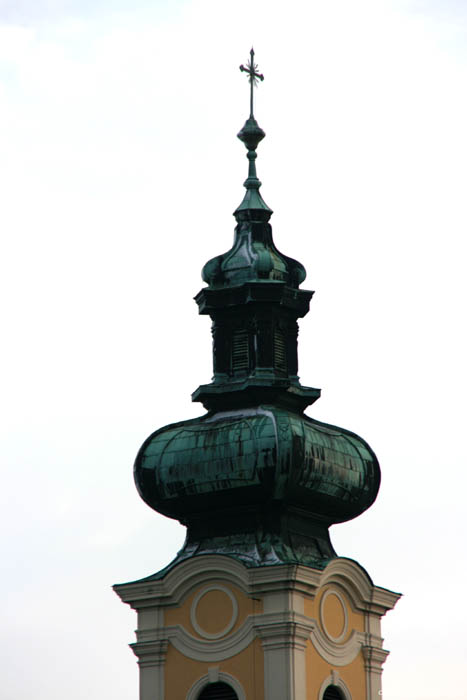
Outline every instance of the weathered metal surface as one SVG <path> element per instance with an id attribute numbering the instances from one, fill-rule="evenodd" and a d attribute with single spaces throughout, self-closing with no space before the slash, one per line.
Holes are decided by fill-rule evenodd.
<path id="1" fill-rule="evenodd" d="M 297 319 L 307 314 L 313 291 L 299 289 L 307 274 L 302 264 L 280 252 L 275 246 L 269 221 L 272 211 L 265 203 L 259 192 L 261 183 L 256 174 L 256 148 L 266 134 L 258 125 L 251 110 L 250 115 L 238 136 L 246 146 L 249 165 L 248 176 L 244 183 L 246 191 L 243 201 L 234 214 L 237 221 L 233 246 L 229 251 L 210 260 L 203 268 L 202 276 L 207 285 L 196 297 L 200 313 L 210 315 L 213 322 L 213 364 L 214 376 L 212 384 L 200 386 L 192 395 L 193 400 L 202 402 L 208 411 L 217 411 L 241 406 L 246 407 L 268 402 L 302 411 L 319 397 L 320 390 L 301 386 L 298 379 L 297 338 Z M 252 81 L 259 76 L 253 54 L 246 70 Z"/>
<path id="2" fill-rule="evenodd" d="M 239 285 L 248 282 L 261 282 L 272 281 L 285 282 L 290 286 L 296 288 L 303 282 L 306 276 L 305 268 L 297 261 L 282 254 L 274 245 L 271 226 L 268 222 L 244 221 L 237 224 L 234 243 L 229 251 L 210 260 L 204 267 L 202 273 L 203 280 L 208 283 L 211 288 L 219 288 Z"/>
<path id="3" fill-rule="evenodd" d="M 246 66 L 240 64 L 240 70 L 248 75 L 250 86 L 250 118 L 252 118 L 254 113 L 253 102 L 254 88 L 257 84 L 258 80 L 263 81 L 264 79 L 264 74 L 259 73 L 257 64 L 255 63 L 254 56 L 254 51 L 253 46 L 250 51 L 250 59 Z"/>
<path id="4" fill-rule="evenodd" d="M 376 497 L 380 479 L 378 462 L 370 447 L 358 436 L 339 428 L 314 421 L 306 416 L 272 406 L 261 406 L 255 408 L 224 412 L 166 427 L 154 433 L 143 445 L 135 462 L 135 480 L 141 497 L 154 509 L 187 525 L 190 549 L 219 552 L 225 546 L 231 548 L 234 537 L 236 554 L 256 564 L 271 561 L 324 561 L 334 554 L 326 532 L 330 524 L 351 519 L 369 507 Z M 263 544 L 259 548 L 258 537 Z"/>
<path id="5" fill-rule="evenodd" d="M 135 463 L 135 478 L 141 496 L 151 506 L 171 517 L 185 520 L 190 513 L 201 513 L 207 501 L 206 496 L 214 497 L 216 507 L 241 505 L 242 494 L 248 501 L 263 502 L 286 499 L 290 503 L 304 507 L 331 523 L 350 519 L 361 513 L 374 501 L 379 485 L 379 466 L 371 448 L 358 436 L 337 427 L 320 423 L 310 418 L 270 406 L 226 412 L 165 427 L 155 432 L 143 445 Z"/>
<path id="6" fill-rule="evenodd" d="M 252 97 L 255 77 L 259 77 L 253 54 L 246 70 L 250 78 L 251 113 L 238 136 L 246 146 L 249 165 L 245 196 L 234 214 L 237 221 L 234 243 L 229 251 L 208 261 L 202 272 L 207 286 L 195 296 L 201 314 L 209 314 L 212 320 L 214 381 L 197 389 L 191 398 L 202 402 L 209 412 L 205 417 L 167 426 L 146 439 L 135 462 L 135 481 L 141 497 L 156 510 L 187 525 L 187 541 L 171 567 L 186 557 L 218 552 L 241 559 L 248 567 L 293 562 L 321 568 L 335 555 L 328 534 L 329 525 L 356 517 L 371 505 L 379 491 L 380 473 L 376 456 L 362 439 L 346 430 L 314 421 L 302 412 L 320 396 L 320 390 L 300 385 L 298 374 L 297 320 L 307 314 L 313 292 L 299 289 L 306 275 L 304 266 L 276 249 L 269 220 L 273 212 L 262 199 L 256 169 L 256 149 L 265 134 L 254 119 Z"/>

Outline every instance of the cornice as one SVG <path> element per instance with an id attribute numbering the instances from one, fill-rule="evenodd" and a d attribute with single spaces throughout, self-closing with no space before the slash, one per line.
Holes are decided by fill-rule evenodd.
<path id="1" fill-rule="evenodd" d="M 295 613 L 275 613 L 271 614 L 256 615 L 255 627 L 258 635 L 262 641 L 262 645 L 264 649 L 296 648 L 303 650 L 305 649 L 313 628 L 313 623 L 306 616 Z"/>
<path id="2" fill-rule="evenodd" d="M 383 616 L 387 611 L 392 609 L 402 595 L 374 585 L 369 575 L 363 567 L 352 559 L 339 557 L 330 561 L 322 573 L 320 587 L 332 583 L 337 584 L 346 591 L 355 609 L 367 613 Z"/>
<path id="3" fill-rule="evenodd" d="M 299 592 L 305 595 L 313 597 L 315 596 L 320 584 L 320 579 L 322 574 L 321 570 L 294 564 L 267 567 L 261 567 L 249 570 L 250 580 L 250 591 L 256 595 L 288 591 Z"/>
<path id="4" fill-rule="evenodd" d="M 122 601 L 129 604 L 133 609 L 139 609 L 144 607 L 178 605 L 192 590 L 205 583 L 210 583 L 214 580 L 231 584 L 236 586 L 246 594 L 249 594 L 249 570 L 242 564 L 231 557 L 219 555 L 203 555 L 189 558 L 183 561 L 172 569 L 161 579 L 153 579 L 149 577 L 143 580 L 122 584 L 116 584 L 113 588 Z"/>
<path id="5" fill-rule="evenodd" d="M 162 666 L 165 662 L 166 655 L 168 647 L 168 641 L 165 639 L 154 639 L 150 641 L 139 641 L 130 645 L 131 649 L 138 658 L 139 666 L 146 667 Z"/>
<path id="6" fill-rule="evenodd" d="M 371 672 L 376 672 L 380 674 L 382 673 L 382 667 L 388 656 L 390 652 L 381 648 L 367 645 L 362 647 L 362 651 L 365 664 L 365 669 Z"/>
<path id="7" fill-rule="evenodd" d="M 183 561 L 172 569 L 161 579 L 149 578 L 125 584 L 118 584 L 113 587 L 115 591 L 124 602 L 136 609 L 177 605 L 190 593 L 198 587 L 206 583 L 217 582 L 237 586 L 244 594 L 257 597 L 283 591 L 296 592 L 313 598 L 318 590 L 329 584 L 336 584 L 347 593 L 354 608 L 362 612 L 382 616 L 396 604 L 401 595 L 384 588 L 375 586 L 364 568 L 353 560 L 339 557 L 331 560 L 323 570 L 295 564 L 279 565 L 250 568 L 229 556 L 213 554 L 192 557 Z"/>

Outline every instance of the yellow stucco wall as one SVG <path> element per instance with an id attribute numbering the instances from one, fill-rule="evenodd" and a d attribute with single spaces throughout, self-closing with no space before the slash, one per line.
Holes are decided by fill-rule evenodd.
<path id="1" fill-rule="evenodd" d="M 227 589 L 235 599 L 238 607 L 238 617 L 228 633 L 228 637 L 238 629 L 249 615 L 263 612 L 262 602 L 248 597 L 236 586 L 220 581 L 213 580 L 192 591 L 177 607 L 165 608 L 165 626 L 180 625 L 191 635 L 210 644 L 215 648 L 217 640 L 209 641 L 193 627 L 190 614 L 194 603 L 196 619 L 199 627 L 208 634 L 217 634 L 225 628 L 232 619 L 233 608 L 231 599 L 222 589 Z M 256 639 L 249 646 L 239 653 L 225 660 L 212 662 L 201 662 L 186 657 L 169 643 L 165 667 L 165 695 L 172 700 L 184 700 L 193 684 L 208 673 L 209 668 L 218 667 L 219 671 L 233 675 L 244 688 L 247 699 L 264 700 L 264 659 L 260 640 Z M 226 635 L 218 638 L 223 639 Z"/>
<path id="2" fill-rule="evenodd" d="M 324 635 L 339 637 L 343 631 L 344 617 L 342 603 L 345 607 L 347 618 L 347 630 L 338 644 L 344 644 L 349 638 L 354 630 L 363 632 L 365 623 L 363 613 L 353 609 L 351 602 L 345 592 L 337 584 L 331 584 L 323 587 L 314 599 L 306 599 L 304 609 L 306 615 L 318 621 L 319 626 Z M 337 670 L 350 692 L 352 697 L 358 700 L 366 697 L 366 677 L 363 657 L 361 652 L 349 663 L 343 666 L 333 666 L 323 659 L 310 640 L 307 645 L 306 656 L 307 678 L 307 700 L 316 700 L 321 686 L 325 679 L 329 677 L 333 669 Z M 323 604 L 320 603 L 325 595 Z"/>
<path id="3" fill-rule="evenodd" d="M 165 696 L 171 700 L 185 700 L 190 689 L 197 680 L 208 674 L 208 669 L 218 665 L 220 672 L 228 673 L 237 679 L 242 686 L 248 699 L 264 700 L 264 667 L 263 654 L 260 641 L 256 638 L 251 645 L 239 654 L 220 662 L 199 662 L 187 658 L 171 645 L 169 645 L 165 668 Z"/>
<path id="4" fill-rule="evenodd" d="M 320 687 L 326 678 L 330 676 L 333 669 L 338 670 L 340 676 L 351 693 L 351 697 L 357 700 L 361 700 L 366 697 L 366 681 L 364 664 L 361 652 L 356 657 L 353 662 L 345 666 L 332 666 L 321 657 L 313 646 L 311 642 L 308 642 L 306 653 L 307 681 L 307 700 L 317 700 Z"/>
<path id="5" fill-rule="evenodd" d="M 222 580 L 213 580 L 192 590 L 178 605 L 165 609 L 165 626 L 180 625 L 192 636 L 211 645 L 214 650 L 218 641 L 234 633 L 245 621 L 248 616 L 263 613 L 262 602 L 247 596 L 237 587 Z M 210 668 L 218 667 L 219 671 L 232 675 L 243 686 L 247 699 L 264 700 L 264 658 L 261 641 L 256 638 L 247 648 L 230 658 L 221 661 L 201 662 L 186 657 L 169 643 L 165 668 L 165 694 L 171 700 L 185 700 L 190 688 L 201 678 L 207 675 Z M 323 635 L 333 637 L 336 644 L 345 644 L 354 630 L 364 632 L 364 614 L 353 608 L 347 593 L 336 584 L 332 583 L 324 586 L 314 598 L 304 598 L 304 615 L 316 620 Z M 349 663 L 343 666 L 333 666 L 321 657 L 311 640 L 307 644 L 306 653 L 306 700 L 316 700 L 323 681 L 331 675 L 334 668 L 350 691 L 352 698 L 359 700 L 366 697 L 366 678 L 363 658 L 361 652 Z M 238 607 L 238 617 L 225 636 L 221 632 L 230 625 L 235 607 L 227 591 L 233 596 Z M 193 626 L 190 613 L 194 609 L 198 630 Z M 208 634 L 219 635 L 217 639 L 209 641 Z M 200 634 L 199 628 L 207 634 Z M 345 620 L 347 627 L 344 633 Z"/>

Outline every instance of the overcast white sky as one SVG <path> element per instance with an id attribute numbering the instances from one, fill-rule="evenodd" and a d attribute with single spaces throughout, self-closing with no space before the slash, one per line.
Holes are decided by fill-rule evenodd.
<path id="1" fill-rule="evenodd" d="M 303 287 L 316 290 L 310 313 L 300 324 L 300 373 L 303 384 L 322 387 L 322 398 L 309 411 L 310 416 L 357 431 L 374 447 L 382 466 L 382 486 L 377 502 L 364 516 L 331 530 L 337 553 L 357 559 L 378 584 L 405 594 L 383 623 L 385 646 L 391 650 L 383 677 L 385 700 L 466 700 L 465 509 L 467 443 L 465 425 L 466 372 L 467 4 L 461 0 L 380 0 L 288 1 L 0 0 L 0 191 L 2 334 L 1 391 L 2 533 L 0 595 L 4 607 L 1 638 L 2 700 L 126 700 L 138 697 L 136 660 L 126 645 L 133 640 L 134 616 L 110 590 L 111 584 L 144 577 L 167 564 L 184 541 L 182 527 L 153 513 L 138 497 L 132 478 L 132 462 L 143 439 L 158 426 L 201 414 L 203 408 L 190 402 L 190 393 L 211 376 L 210 327 L 191 299 L 201 288 L 200 270 L 207 259 L 230 248 L 234 223 L 231 213 L 241 201 L 247 166 L 244 148 L 235 136 L 248 115 L 248 85 L 238 68 L 254 43 L 257 60 L 266 77 L 257 94 L 257 117 L 268 136 L 259 148 L 258 168 L 278 247 L 305 264 L 309 275 Z"/>

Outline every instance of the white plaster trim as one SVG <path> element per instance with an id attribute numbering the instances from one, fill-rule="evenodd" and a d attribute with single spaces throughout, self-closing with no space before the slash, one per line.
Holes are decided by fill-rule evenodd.
<path id="1" fill-rule="evenodd" d="M 213 579 L 222 583 L 234 585 L 247 595 L 250 591 L 250 571 L 241 563 L 228 556 L 216 555 L 204 555 L 190 558 L 177 565 L 162 579 L 154 581 L 141 581 L 125 584 L 117 584 L 114 589 L 121 599 L 136 609 L 153 606 L 171 606 L 181 604 L 184 599 L 200 586 L 214 583 Z"/>
<path id="2" fill-rule="evenodd" d="M 186 657 L 197 661 L 210 662 L 219 662 L 229 658 L 241 652 L 253 642 L 255 636 L 253 619 L 249 616 L 244 624 L 232 635 L 221 640 L 214 640 L 204 641 L 196 638 L 179 625 L 168 627 L 163 631 L 165 635 L 176 649 Z"/>
<path id="3" fill-rule="evenodd" d="M 219 679 L 219 666 L 209 667 L 208 671 L 209 683 L 214 683 L 218 681 Z"/>
<path id="4" fill-rule="evenodd" d="M 348 639 L 344 644 L 335 642 L 321 631 L 321 630 L 313 619 L 314 625 L 311 635 L 311 640 L 313 645 L 316 650 L 324 660 L 333 665 L 342 666 L 349 664 L 355 659 L 365 642 L 366 636 L 362 633 L 354 630 Z"/>
<path id="5" fill-rule="evenodd" d="M 257 633 L 261 641 L 264 654 L 264 667 L 265 699 L 270 700 L 303 700 L 306 696 L 306 663 L 305 654 L 312 627 L 309 618 L 302 614 L 292 612 L 286 613 L 282 611 L 260 615 L 256 627 Z"/>
<path id="6" fill-rule="evenodd" d="M 343 641 L 348 631 L 348 615 L 346 602 L 342 595 L 334 588 L 328 588 L 321 597 L 319 611 L 320 622 L 323 630 L 327 637 L 334 643 L 339 643 Z M 338 598 L 343 610 L 344 616 L 344 623 L 342 633 L 336 637 L 332 635 L 326 627 L 324 615 L 324 602 L 329 595 L 333 595 Z"/>
<path id="7" fill-rule="evenodd" d="M 203 555 L 190 558 L 175 566 L 163 579 L 154 581 L 141 581 L 124 584 L 117 584 L 113 588 L 122 600 L 136 609 L 180 604 L 185 597 L 204 584 L 212 583 L 213 579 L 236 586 L 247 595 L 259 596 L 275 591 L 293 590 L 313 598 L 319 588 L 334 582 L 346 592 L 354 608 L 361 611 L 374 613 L 381 616 L 394 607 L 401 594 L 374 586 L 367 572 L 356 562 L 350 559 L 338 558 L 331 560 L 323 571 L 292 564 L 248 569 L 244 564 L 230 557 L 221 555 Z"/>
<path id="8" fill-rule="evenodd" d="M 354 609 L 366 612 L 370 612 L 381 616 L 394 607 L 401 595 L 380 587 L 374 586 L 371 579 L 366 570 L 353 560 L 345 558 L 337 558 L 330 561 L 322 573 L 320 584 L 321 588 L 327 584 L 334 583 L 342 587 L 349 597 Z"/>
<path id="9" fill-rule="evenodd" d="M 251 593 L 256 596 L 268 595 L 275 592 L 283 594 L 285 591 L 297 593 L 305 596 L 313 598 L 319 587 L 320 583 L 321 571 L 294 564 L 285 564 L 278 566 L 260 567 L 249 570 L 250 579 Z"/>
<path id="10" fill-rule="evenodd" d="M 268 647 L 275 648 L 305 648 L 311 632 L 316 623 L 305 616 L 293 613 L 277 613 L 250 615 L 235 632 L 226 638 L 214 640 L 204 640 L 193 636 L 181 625 L 169 626 L 163 629 L 145 630 L 144 635 L 144 643 L 148 644 L 168 640 L 181 653 L 186 657 L 198 661 L 216 663 L 227 659 L 241 652 L 253 642 L 256 636 L 260 637 L 264 648 Z M 322 635 L 324 643 L 333 644 Z"/>
<path id="11" fill-rule="evenodd" d="M 129 645 L 135 655 L 137 656 L 139 665 L 142 667 L 156 667 L 163 666 L 165 662 L 168 645 L 168 641 L 165 639 L 156 639 L 151 641 L 137 642 Z"/>
<path id="12" fill-rule="evenodd" d="M 389 654 L 389 651 L 373 646 L 363 646 L 362 650 L 365 662 L 365 667 L 368 671 L 377 673 L 382 675 L 382 667 L 386 660 Z"/>
<path id="13" fill-rule="evenodd" d="M 352 700 L 351 694 L 343 680 L 341 679 L 338 671 L 332 670 L 330 676 L 324 680 L 320 688 L 318 696 L 318 700 L 323 700 L 323 697 L 326 690 L 331 684 L 339 688 L 343 695 L 345 700 Z"/>
<path id="14" fill-rule="evenodd" d="M 197 631 L 199 635 L 207 639 L 214 640 L 226 636 L 231 630 L 235 624 L 238 618 L 238 604 L 236 599 L 231 590 L 224 586 L 218 584 L 214 584 L 203 588 L 198 592 L 193 601 L 190 611 L 190 618 L 193 628 Z M 224 629 L 217 633 L 207 633 L 199 624 L 196 617 L 196 611 L 198 603 L 205 594 L 211 591 L 215 591 L 218 590 L 223 592 L 230 598 L 232 605 L 232 615 L 230 620 Z"/>
<path id="15" fill-rule="evenodd" d="M 304 615 L 293 613 L 288 614 L 282 613 L 273 613 L 260 615 L 256 615 L 255 626 L 258 635 L 262 642 L 262 646 L 264 650 L 276 649 L 298 649 L 304 651 L 310 638 L 310 633 L 313 628 L 313 622 Z"/>
<path id="16" fill-rule="evenodd" d="M 238 697 L 238 700 L 246 700 L 246 695 L 244 690 L 238 680 L 229 674 L 224 672 L 219 672 L 218 677 L 216 682 L 224 682 L 231 686 L 235 691 Z M 200 694 L 204 688 L 212 682 L 209 675 L 209 674 L 200 678 L 193 684 L 188 693 L 186 700 L 198 700 Z"/>

